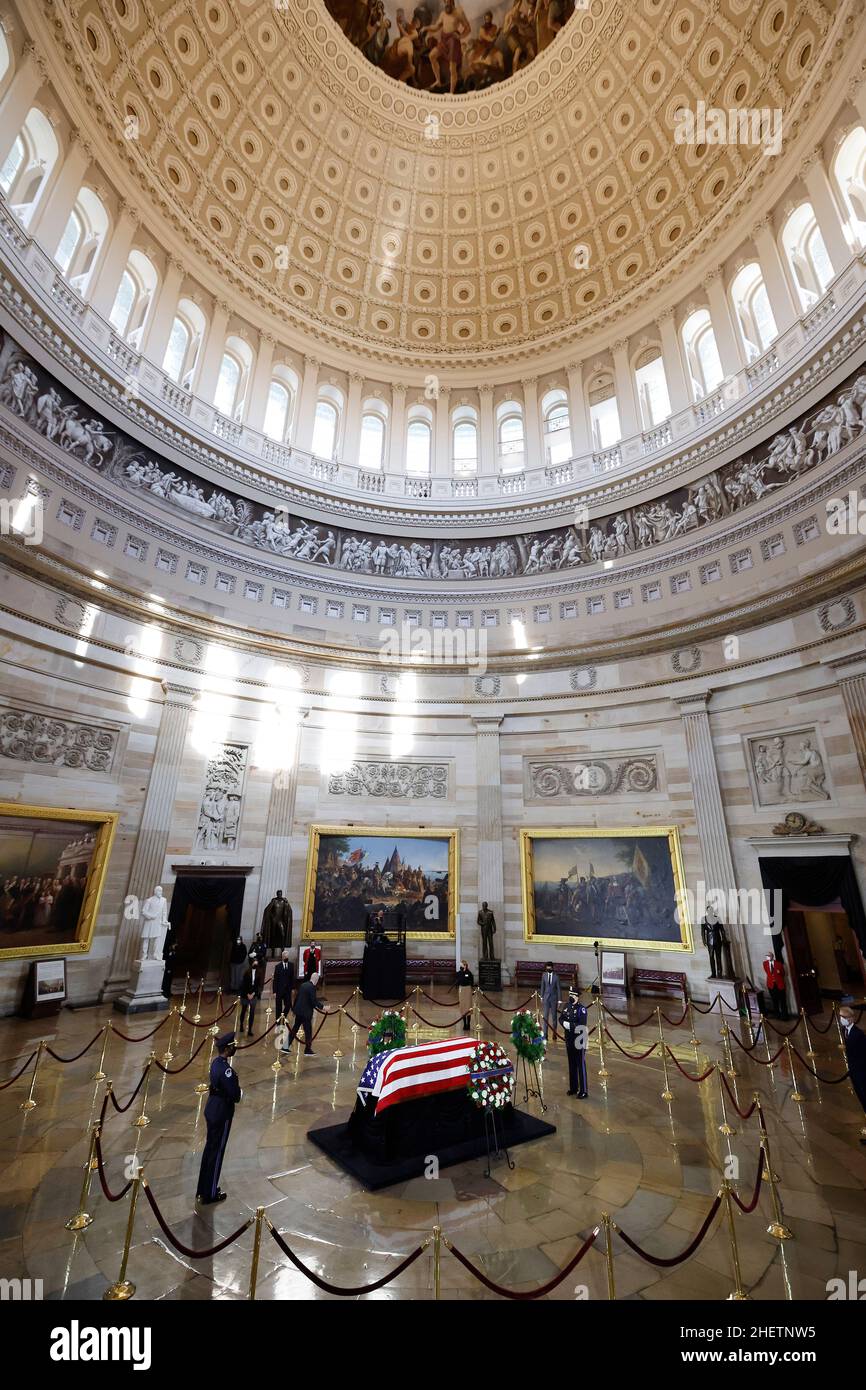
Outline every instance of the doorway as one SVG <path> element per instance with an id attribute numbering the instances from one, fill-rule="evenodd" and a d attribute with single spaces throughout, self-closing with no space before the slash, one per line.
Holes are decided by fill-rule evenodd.
<path id="1" fill-rule="evenodd" d="M 180 989 L 188 972 L 196 987 L 200 980 L 208 991 L 228 983 L 228 966 L 232 943 L 240 934 L 246 876 L 251 872 L 248 867 L 214 866 L 205 871 L 199 866 L 173 865 L 176 876 L 169 912 L 170 930 L 167 942 L 172 978 Z"/>
<path id="2" fill-rule="evenodd" d="M 786 916 L 786 928 L 790 933 L 792 917 L 797 919 L 795 931 L 800 943 L 808 946 L 816 988 L 820 999 L 839 1000 L 861 995 L 866 987 L 866 965 L 855 934 L 840 902 L 837 900 L 820 908 L 810 907 L 793 901 Z"/>

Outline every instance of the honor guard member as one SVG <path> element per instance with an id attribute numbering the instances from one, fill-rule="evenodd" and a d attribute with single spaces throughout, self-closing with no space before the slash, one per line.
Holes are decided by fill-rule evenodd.
<path id="1" fill-rule="evenodd" d="M 588 1038 L 587 1033 L 587 1022 L 588 1014 L 586 1006 L 580 1003 L 579 990 L 574 986 L 569 989 L 568 1002 L 559 1016 L 565 1041 L 569 1076 L 569 1089 L 567 1094 L 582 1099 L 587 1097 L 588 1091 L 586 1056 Z"/>
<path id="2" fill-rule="evenodd" d="M 220 1171 L 232 1123 L 235 1105 L 243 1098 L 237 1075 L 231 1064 L 236 1048 L 235 1033 L 231 1030 L 216 1039 L 217 1056 L 211 1063 L 209 1082 L 209 1095 L 204 1112 L 207 1129 L 207 1138 L 201 1161 L 196 1199 L 202 1206 L 224 1201 L 227 1195 L 219 1189 Z"/>

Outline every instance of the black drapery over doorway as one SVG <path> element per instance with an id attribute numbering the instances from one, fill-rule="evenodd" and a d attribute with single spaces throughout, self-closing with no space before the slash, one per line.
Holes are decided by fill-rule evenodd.
<path id="1" fill-rule="evenodd" d="M 192 981 L 225 982 L 231 943 L 240 934 L 246 878 L 252 867 L 174 865 L 176 878 L 169 910 L 169 930 L 166 940 L 166 954 L 173 976 L 184 978 L 188 972 Z"/>

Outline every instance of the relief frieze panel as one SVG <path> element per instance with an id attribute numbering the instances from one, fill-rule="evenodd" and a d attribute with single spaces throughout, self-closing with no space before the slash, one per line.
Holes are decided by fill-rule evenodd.
<path id="1" fill-rule="evenodd" d="M 343 772 L 328 777 L 328 794 L 336 796 L 368 796 L 378 798 L 417 800 L 446 799 L 449 793 L 449 771 L 447 762 L 417 763 L 389 760 L 356 760 Z"/>
<path id="2" fill-rule="evenodd" d="M 645 796 L 662 792 L 660 757 L 654 752 L 635 754 L 614 754 L 538 760 L 528 758 L 524 760 L 524 792 L 527 803 L 570 803 L 576 800 L 620 796 Z"/>

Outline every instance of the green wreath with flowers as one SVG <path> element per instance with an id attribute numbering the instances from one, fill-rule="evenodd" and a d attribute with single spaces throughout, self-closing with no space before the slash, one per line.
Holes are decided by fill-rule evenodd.
<path id="1" fill-rule="evenodd" d="M 401 1014 L 393 1010 L 386 1010 L 371 1026 L 368 1033 L 368 1048 L 371 1056 L 405 1046 L 407 1034 L 405 1021 Z"/>
<path id="2" fill-rule="evenodd" d="M 535 1016 L 528 1010 L 513 1015 L 511 1026 L 511 1040 L 519 1057 L 527 1062 L 536 1064 L 543 1061 L 546 1053 L 546 1043 L 541 1033 Z"/>
<path id="3" fill-rule="evenodd" d="M 514 1087 L 514 1070 L 510 1057 L 499 1044 L 484 1041 L 476 1043 L 467 1061 L 469 1076 L 467 1092 L 478 1108 L 484 1110 L 501 1109 L 511 1101 Z"/>

